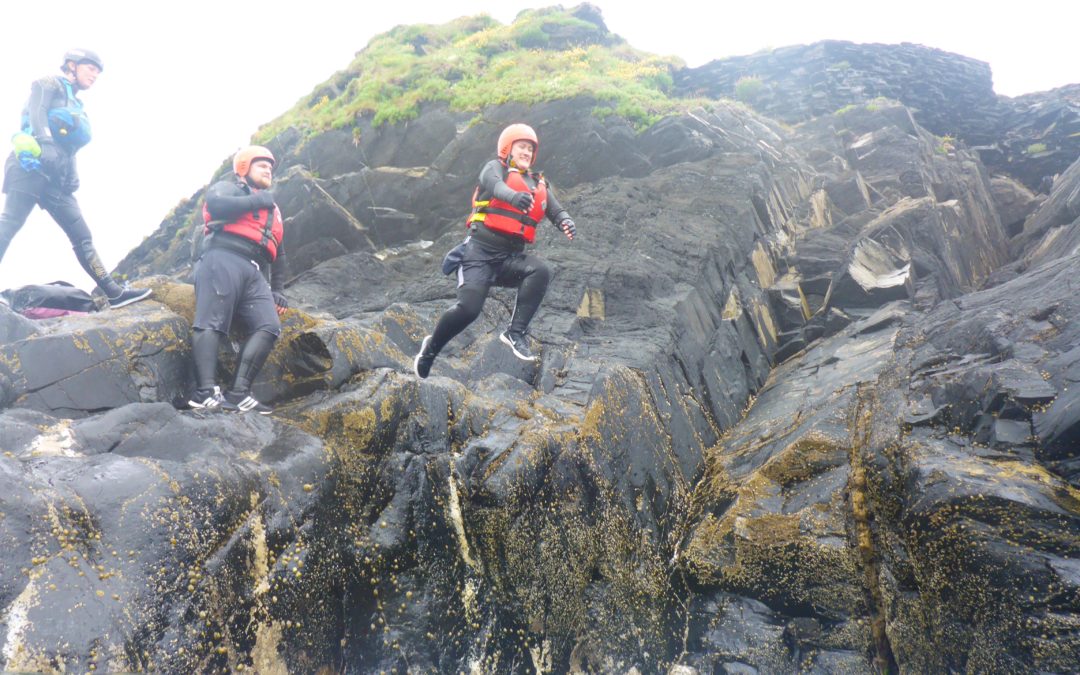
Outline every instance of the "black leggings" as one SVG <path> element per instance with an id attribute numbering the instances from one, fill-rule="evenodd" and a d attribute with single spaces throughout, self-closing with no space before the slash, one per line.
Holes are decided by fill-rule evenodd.
<path id="1" fill-rule="evenodd" d="M 496 278 L 496 286 L 517 287 L 517 297 L 509 328 L 510 332 L 524 334 L 542 301 L 551 278 L 551 271 L 546 265 L 533 256 L 523 259 L 507 262 Z M 442 315 L 437 323 L 428 349 L 430 353 L 438 354 L 447 343 L 475 320 L 482 311 L 490 286 L 486 285 L 466 283 L 458 288 L 458 301 Z"/>
<path id="2" fill-rule="evenodd" d="M 277 335 L 265 330 L 256 330 L 246 340 L 237 362 L 231 390 L 236 393 L 248 393 L 255 378 L 261 370 L 277 339 Z M 215 330 L 195 328 L 193 332 L 192 347 L 194 364 L 196 372 L 197 388 L 205 390 L 212 389 L 216 382 L 216 372 L 219 342 L 222 334 Z"/>
<path id="3" fill-rule="evenodd" d="M 30 193 L 12 190 L 7 194 L 4 208 L 0 216 L 0 260 L 2 260 L 11 241 L 25 223 L 34 207 L 39 204 L 65 232 L 83 269 L 88 273 L 107 296 L 116 297 L 122 290 L 107 272 L 93 244 L 91 233 L 74 196 L 49 190 L 39 196 Z"/>

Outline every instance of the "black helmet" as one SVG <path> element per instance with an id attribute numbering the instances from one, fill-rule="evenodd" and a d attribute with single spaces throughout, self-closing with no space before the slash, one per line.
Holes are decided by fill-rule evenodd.
<path id="1" fill-rule="evenodd" d="M 90 50 L 78 48 L 67 50 L 64 55 L 61 67 L 63 70 L 68 62 L 75 62 L 76 64 L 85 63 L 90 63 L 96 65 L 100 71 L 104 71 L 103 63 L 97 53 Z"/>

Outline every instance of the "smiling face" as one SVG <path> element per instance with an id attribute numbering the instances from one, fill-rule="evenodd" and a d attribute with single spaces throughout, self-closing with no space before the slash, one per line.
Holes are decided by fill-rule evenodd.
<path id="1" fill-rule="evenodd" d="M 273 163 L 266 159 L 256 159 L 251 163 L 246 180 L 251 186 L 260 189 L 269 189 L 272 183 L 272 177 Z"/>
<path id="2" fill-rule="evenodd" d="M 525 140 L 518 140 L 513 143 L 510 150 L 510 158 L 513 165 L 521 169 L 528 170 L 530 166 L 535 153 L 535 148 L 532 142 Z"/>
<path id="3" fill-rule="evenodd" d="M 101 71 L 97 65 L 92 63 L 79 63 L 74 65 L 69 71 L 69 78 L 75 87 L 82 91 L 92 87 Z"/>

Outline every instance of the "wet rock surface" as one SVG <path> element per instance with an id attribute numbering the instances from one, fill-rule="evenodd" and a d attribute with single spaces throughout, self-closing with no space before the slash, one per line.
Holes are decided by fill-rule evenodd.
<path id="1" fill-rule="evenodd" d="M 282 335 L 254 390 L 278 409 L 271 418 L 181 411 L 169 404 L 190 386 L 188 240 L 201 192 L 179 207 L 121 268 L 154 280 L 155 300 L 100 314 L 30 324 L 0 308 L 0 667 L 12 670 L 211 672 L 862 672 L 1072 672 L 1079 667 L 1080 420 L 1076 277 L 1075 165 L 1058 177 L 1046 199 L 991 176 L 976 151 L 942 145 L 926 122 L 997 102 L 989 90 L 977 96 L 852 108 L 803 106 L 794 128 L 726 102 L 670 118 L 639 134 L 615 116 L 597 120 L 587 100 L 491 108 L 475 124 L 435 106 L 404 127 L 363 127 L 358 146 L 341 130 L 306 139 L 290 130 L 270 144 L 282 158 L 278 193 L 296 253 Z M 412 354 L 454 296 L 453 280 L 437 274 L 442 255 L 460 241 L 473 181 L 500 127 L 520 118 L 534 121 L 544 142 L 541 162 L 579 228 L 573 243 L 543 223 L 535 249 L 557 272 L 530 332 L 538 362 L 519 362 L 497 339 L 513 308 L 513 292 L 495 289 L 478 320 L 445 348 L 426 381 L 412 375 Z M 943 77 L 988 82 L 982 63 L 934 53 Z M 721 66 L 697 70 L 698 86 L 726 86 Z M 868 72 L 854 47 L 843 47 L 852 68 Z M 835 57 L 827 43 L 808 65 Z M 222 345 L 222 377 L 235 356 Z"/>

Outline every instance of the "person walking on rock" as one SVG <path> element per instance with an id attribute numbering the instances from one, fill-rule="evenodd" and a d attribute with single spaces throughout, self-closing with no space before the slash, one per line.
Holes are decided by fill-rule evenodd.
<path id="1" fill-rule="evenodd" d="M 91 128 L 78 93 L 91 87 L 103 70 L 103 62 L 95 52 L 83 49 L 72 49 L 63 55 L 62 76 L 47 76 L 32 83 L 30 97 L 23 111 L 21 131 L 12 138 L 14 147 L 5 164 L 3 190 L 6 195 L 5 205 L 0 217 L 0 260 L 16 234 L 23 226 L 35 206 L 39 206 L 48 213 L 69 238 L 78 261 L 105 295 L 111 307 L 120 307 L 148 298 L 152 290 L 121 287 L 107 272 L 93 244 L 92 236 L 74 194 L 79 185 L 75 159 L 76 152 L 91 140 Z"/>
<path id="2" fill-rule="evenodd" d="M 286 274 L 282 219 L 270 190 L 275 159 L 270 150 L 260 146 L 249 146 L 238 151 L 233 159 L 234 178 L 214 183 L 208 190 L 204 206 L 204 235 L 194 277 L 196 303 L 192 334 L 192 346 L 197 388 L 187 402 L 192 409 L 220 408 L 231 411 L 270 414 L 273 409 L 252 397 L 251 387 L 281 331 L 280 316 L 289 305 L 282 291 Z M 215 381 L 220 338 L 228 335 L 235 317 L 249 332 L 240 353 L 231 386 L 223 394 Z"/>
<path id="3" fill-rule="evenodd" d="M 473 200 L 473 211 L 469 219 L 470 234 L 464 242 L 449 253 L 442 267 L 447 275 L 457 269 L 457 302 L 440 317 L 432 334 L 425 337 L 414 359 L 414 371 L 419 378 L 427 378 L 437 356 L 445 345 L 478 317 L 492 286 L 517 288 L 516 302 L 508 327 L 498 337 L 518 359 L 536 361 L 527 341 L 527 329 L 545 294 L 551 277 L 551 270 L 540 258 L 525 250 L 526 244 L 534 243 L 537 226 L 545 217 L 572 240 L 576 232 L 575 223 L 557 200 L 543 175 L 531 170 L 540 144 L 535 131 L 528 125 L 517 123 L 504 128 L 497 141 L 497 157 L 483 166 Z"/>

